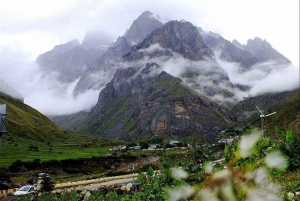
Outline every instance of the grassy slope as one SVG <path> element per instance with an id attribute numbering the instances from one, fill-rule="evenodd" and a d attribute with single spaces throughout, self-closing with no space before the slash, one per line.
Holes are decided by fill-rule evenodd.
<path id="1" fill-rule="evenodd" d="M 246 118 L 242 120 L 247 124 L 253 125 L 260 128 L 260 122 L 259 113 L 256 108 L 256 106 L 263 110 L 265 114 L 277 111 L 276 115 L 270 116 L 267 120 L 270 124 L 271 127 L 278 126 L 283 128 L 284 115 L 286 118 L 286 122 L 287 126 L 296 121 L 296 116 L 300 109 L 299 104 L 300 106 L 299 95 L 299 90 L 295 90 L 293 91 L 270 94 L 265 94 L 254 97 L 247 98 L 247 99 L 236 104 L 232 110 L 234 114 L 240 117 L 244 115 L 243 114 L 247 113 L 250 115 Z"/>
<path id="2" fill-rule="evenodd" d="M 7 104 L 8 124 L 8 134 L 4 135 L 12 136 L 16 136 L 16 135 L 20 137 L 29 138 L 33 140 L 46 141 L 50 141 L 60 137 L 64 137 L 63 131 L 45 116 L 36 110 L 18 100 L 4 94 L 0 92 L 0 104 Z"/>
<path id="3" fill-rule="evenodd" d="M 102 156 L 106 155 L 107 151 L 114 143 L 113 141 L 109 142 L 105 139 L 89 135 L 69 134 L 65 133 L 57 126 L 45 116 L 34 109 L 18 100 L 0 92 L 0 104 L 7 104 L 8 122 L 8 133 L 2 135 L 2 144 L 0 154 L 0 167 L 7 167 L 17 160 L 28 161 L 32 161 L 35 159 L 41 159 L 42 162 L 52 160 L 57 160 L 81 158 L 89 158 L 95 156 Z M 29 149 L 36 146 L 37 150 Z M 115 142 L 118 144 L 122 142 Z"/>
<path id="4" fill-rule="evenodd" d="M 274 115 L 274 120 L 275 124 L 281 127 L 284 127 L 284 121 L 286 121 L 286 126 L 292 126 L 292 127 L 296 126 L 296 124 L 300 122 L 300 91 L 298 91 L 284 103 L 279 106 L 278 106 L 273 110 L 277 112 L 275 116 Z M 298 125 L 299 130 L 300 129 L 300 125 Z"/>
<path id="5" fill-rule="evenodd" d="M 63 137 L 47 143 L 17 136 L 2 136 L 2 146 L 0 156 L 0 167 L 6 167 L 10 165 L 17 160 L 21 160 L 27 162 L 31 162 L 35 159 L 39 159 L 43 162 L 51 160 L 75 159 L 78 158 L 87 158 L 101 156 L 105 156 L 108 149 L 112 146 L 107 144 L 108 142 L 104 139 L 97 137 L 88 135 L 72 134 L 67 134 Z M 38 151 L 30 150 L 30 146 L 36 146 L 38 149 Z"/>

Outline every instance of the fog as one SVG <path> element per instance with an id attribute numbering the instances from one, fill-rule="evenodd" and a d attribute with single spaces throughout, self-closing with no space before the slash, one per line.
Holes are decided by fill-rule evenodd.
<path id="1" fill-rule="evenodd" d="M 218 62 L 222 68 L 226 71 L 230 79 L 233 84 L 238 84 L 245 85 L 251 87 L 250 91 L 242 92 L 237 90 L 236 95 L 240 98 L 250 96 L 254 96 L 265 93 L 270 93 L 281 92 L 295 89 L 300 87 L 299 79 L 299 66 L 294 66 L 293 64 L 285 65 L 281 65 L 271 62 L 260 63 L 251 67 L 251 68 L 245 72 L 243 67 L 236 63 L 230 63 L 223 60 L 219 58 L 218 53 L 216 54 Z"/>
<path id="2" fill-rule="evenodd" d="M 4 47 L 0 49 L 0 55 L 5 55 L 5 62 L 1 63 L 1 67 L 0 72 L 2 80 L 7 83 L 15 90 L 20 93 L 23 98 L 25 103 L 33 107 L 45 115 L 57 115 L 70 114 L 84 110 L 89 111 L 91 107 L 95 105 L 98 99 L 99 91 L 89 90 L 83 94 L 79 95 L 76 99 L 73 98 L 72 93 L 78 80 L 68 84 L 58 82 L 55 76 L 59 76 L 56 71 L 47 76 L 44 77 L 39 66 L 29 60 L 26 54 L 22 51 L 15 50 L 8 47 Z"/>

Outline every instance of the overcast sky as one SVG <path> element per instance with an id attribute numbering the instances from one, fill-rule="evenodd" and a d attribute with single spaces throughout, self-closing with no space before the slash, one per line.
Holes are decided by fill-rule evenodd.
<path id="1" fill-rule="evenodd" d="M 104 30 L 112 35 L 115 39 L 119 36 L 122 36 L 132 23 L 143 11 L 148 10 L 161 17 L 163 21 L 184 19 L 191 22 L 195 25 L 203 28 L 208 31 L 213 31 L 219 33 L 228 40 L 236 39 L 242 43 L 246 43 L 248 39 L 252 39 L 257 36 L 267 40 L 276 49 L 292 61 L 294 65 L 299 65 L 299 0 L 180 0 L 25 0 L 0 0 L 0 37 L 1 53 L 0 57 L 1 63 L 6 59 L 11 57 L 4 55 L 6 50 L 11 55 L 15 54 L 24 56 L 29 61 L 33 61 L 40 54 L 53 48 L 55 45 L 67 42 L 74 38 L 82 40 L 87 30 L 97 28 Z"/>

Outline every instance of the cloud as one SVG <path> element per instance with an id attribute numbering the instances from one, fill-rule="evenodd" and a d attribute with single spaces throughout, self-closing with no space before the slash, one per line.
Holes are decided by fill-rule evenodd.
<path id="1" fill-rule="evenodd" d="M 24 97 L 24 102 L 38 110 L 45 115 L 55 115 L 72 114 L 84 110 L 88 110 L 96 104 L 98 99 L 99 91 L 89 90 L 74 99 L 72 95 L 75 86 L 79 79 L 69 84 L 64 84 L 57 81 L 56 77 L 61 75 L 57 72 L 53 72 L 44 78 L 39 67 L 35 63 L 31 63 L 28 55 L 22 49 L 14 48 L 7 46 L 1 46 L 0 51 L 1 64 L 0 71 L 0 79 L 7 83 Z"/>
<path id="2" fill-rule="evenodd" d="M 299 67 L 293 66 L 292 64 L 288 66 L 288 67 L 276 70 L 274 70 L 268 75 L 263 79 L 259 80 L 253 82 L 253 86 L 250 91 L 249 93 L 254 95 L 256 94 L 260 94 L 268 92 L 282 92 L 287 90 L 291 90 L 299 88 Z"/>
<path id="3" fill-rule="evenodd" d="M 245 71 L 245 68 L 241 67 L 238 63 L 230 63 L 223 60 L 218 57 L 219 53 L 216 53 L 217 59 L 220 65 L 227 73 L 231 82 L 234 84 L 238 84 L 250 86 L 251 88 L 249 91 L 243 92 L 236 90 L 236 95 L 240 98 L 247 96 L 254 96 L 265 93 L 270 93 L 281 92 L 295 89 L 299 87 L 299 67 L 292 64 L 286 65 L 282 65 L 271 62 L 260 63 L 253 66 L 249 69 Z"/>
<path id="4" fill-rule="evenodd" d="M 34 105 L 35 109 L 39 110 L 39 111 L 48 116 L 59 115 L 64 115 L 73 114 L 82 111 L 89 111 L 92 107 L 96 105 L 99 95 L 99 91 L 92 90 L 88 90 L 84 93 L 79 95 L 75 98 L 72 96 L 72 92 L 75 86 L 72 82 L 66 89 L 67 93 L 61 93 L 55 89 L 48 90 L 44 91 L 34 91 L 36 92 L 26 96 L 25 103 L 29 105 Z"/>

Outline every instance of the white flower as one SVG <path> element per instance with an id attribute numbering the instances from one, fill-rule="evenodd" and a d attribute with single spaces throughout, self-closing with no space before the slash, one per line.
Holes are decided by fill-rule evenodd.
<path id="1" fill-rule="evenodd" d="M 187 178 L 188 174 L 187 172 L 183 170 L 178 168 L 174 168 L 173 170 L 172 168 L 172 177 L 176 179 L 183 179 Z"/>
<path id="2" fill-rule="evenodd" d="M 286 194 L 288 195 L 287 196 L 292 198 L 293 196 L 294 198 L 294 193 L 290 192 Z"/>
<path id="3" fill-rule="evenodd" d="M 267 172 L 266 168 L 258 168 L 257 170 L 256 168 L 254 175 L 255 173 L 255 177 L 254 180 L 257 185 L 262 186 L 266 186 L 269 182 L 268 176 L 268 172 Z"/>
<path id="4" fill-rule="evenodd" d="M 278 152 L 275 152 L 270 154 L 265 158 L 265 162 L 268 167 L 273 168 L 286 168 L 287 166 L 287 161 L 286 159 L 282 154 Z"/>
<path id="5" fill-rule="evenodd" d="M 176 201 L 182 199 L 180 198 L 184 198 L 186 199 L 190 197 L 192 194 L 193 196 L 194 191 L 193 187 L 192 187 L 188 185 L 183 185 L 181 186 L 177 189 L 171 189 L 168 191 L 169 199 L 171 201 Z"/>
<path id="6" fill-rule="evenodd" d="M 213 166 L 210 162 L 206 162 L 204 166 L 205 173 L 210 173 L 208 174 L 212 173 L 214 167 Z"/>
<path id="7" fill-rule="evenodd" d="M 214 179 L 224 179 L 228 178 L 231 173 L 228 169 L 223 169 L 223 170 L 216 172 L 213 176 Z"/>
<path id="8" fill-rule="evenodd" d="M 282 201 L 282 199 L 280 197 L 273 193 L 270 193 L 261 189 L 249 189 L 247 194 L 247 198 L 246 201 Z"/>
<path id="9" fill-rule="evenodd" d="M 239 147 L 240 151 L 240 155 L 243 159 L 244 158 L 251 154 L 252 147 L 253 147 L 260 137 L 260 135 L 259 133 L 255 133 L 250 135 L 245 135 L 241 137 L 241 141 Z"/>
<path id="10" fill-rule="evenodd" d="M 231 182 L 228 178 L 226 184 L 221 186 L 221 191 L 224 196 L 227 200 L 234 201 L 238 200 L 237 199 L 234 193 L 233 187 Z"/>
<path id="11" fill-rule="evenodd" d="M 199 192 L 199 194 L 201 197 L 203 201 L 218 201 L 218 200 L 210 189 L 204 188 L 206 189 L 201 189 Z"/>

